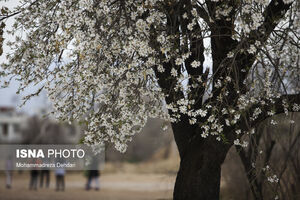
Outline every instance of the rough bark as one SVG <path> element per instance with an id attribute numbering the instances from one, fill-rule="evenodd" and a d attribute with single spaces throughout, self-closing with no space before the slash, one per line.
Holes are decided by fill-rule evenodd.
<path id="1" fill-rule="evenodd" d="M 181 159 L 180 168 L 176 180 L 173 197 L 174 197 L 174 200 L 218 200 L 220 191 L 221 167 L 222 164 L 230 147 L 230 145 L 223 144 L 216 141 L 215 138 L 209 138 L 205 139 L 201 138 L 200 133 L 194 135 L 194 136 L 184 150 L 185 151 L 181 151 Z M 175 137 L 179 135 L 184 135 L 186 130 L 183 127 L 179 128 L 178 125 L 173 125 L 174 133 Z"/>
<path id="2" fill-rule="evenodd" d="M 211 30 L 211 42 L 212 52 L 214 81 L 216 81 L 221 77 L 230 76 L 233 80 L 226 88 L 230 93 L 225 101 L 230 103 L 235 108 L 239 94 L 234 91 L 239 90 L 241 94 L 245 94 L 246 90 L 244 82 L 254 61 L 255 55 L 250 54 L 246 51 L 240 51 L 239 48 L 247 48 L 257 40 L 261 41 L 265 41 L 280 21 L 275 19 L 281 19 L 292 4 L 284 4 L 283 0 L 272 0 L 263 13 L 265 20 L 263 24 L 256 30 L 251 32 L 250 36 L 238 42 L 231 38 L 234 28 L 234 21 L 239 2 L 231 0 L 227 2 L 233 8 L 229 15 L 211 23 L 208 16 L 215 16 L 216 7 L 225 2 L 223 1 L 216 2 L 207 0 L 206 2 L 207 10 L 202 7 L 197 6 L 197 10 L 202 19 L 207 22 Z M 189 124 L 187 116 L 181 115 L 180 122 L 172 124 L 173 131 L 175 139 L 181 159 L 180 168 L 178 173 L 174 190 L 174 200 L 219 200 L 221 166 L 231 145 L 215 141 L 215 137 L 207 138 L 201 138 L 199 127 Z M 179 35 L 186 34 L 191 42 L 190 49 L 192 53 L 191 57 L 185 61 L 185 66 L 190 76 L 196 76 L 203 75 L 204 48 L 202 38 L 192 34 L 188 31 L 186 27 L 189 22 L 181 17 L 184 12 L 188 12 L 193 6 L 190 0 L 184 0 L 177 3 L 172 1 L 166 4 L 165 10 L 168 15 L 167 24 L 169 34 Z M 175 91 L 174 86 L 177 80 L 173 77 L 170 77 L 170 71 L 175 65 L 172 59 L 164 64 L 165 73 L 159 73 L 154 69 L 158 79 L 158 83 L 166 95 L 166 102 L 169 104 L 175 102 L 179 99 L 185 97 L 182 92 Z M 192 109 L 199 109 L 202 105 L 203 88 L 200 84 L 191 94 L 195 95 L 197 102 Z M 221 88 L 215 88 L 213 83 L 212 92 L 213 96 L 205 102 L 218 103 L 217 98 L 221 92 Z M 235 137 L 232 130 L 228 130 L 223 133 L 230 144 L 232 143 Z M 198 71 L 189 66 L 193 60 L 199 60 L 202 64 Z M 238 52 L 235 58 L 226 58 L 229 51 Z M 240 127 L 246 127 L 250 115 L 245 117 L 248 119 L 239 123 Z M 201 32 L 201 26 L 195 25 L 193 30 L 196 32 Z M 155 31 L 153 31 L 153 48 L 160 46 L 155 43 Z M 269 116 L 265 115 L 257 120 L 259 122 Z M 188 85 L 194 84 L 192 80 L 189 80 Z M 160 58 L 165 58 L 165 54 L 161 54 Z M 177 72 L 180 73 L 181 68 L 177 67 Z M 180 44 L 179 39 L 176 43 Z M 227 20 L 228 17 L 233 20 Z M 221 109 L 223 105 L 219 105 Z"/>

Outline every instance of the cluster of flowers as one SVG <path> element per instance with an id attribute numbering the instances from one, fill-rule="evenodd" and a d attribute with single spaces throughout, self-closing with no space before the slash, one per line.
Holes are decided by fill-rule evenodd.
<path id="1" fill-rule="evenodd" d="M 291 78 L 299 74 L 299 51 L 294 44 L 299 44 L 299 39 L 288 30 L 300 30 L 298 11 L 288 13 L 293 20 L 288 28 L 284 26 L 286 19 L 279 26 L 287 39 L 274 35 L 267 41 L 251 41 L 246 50 L 242 48 L 232 50 L 227 55 L 227 59 L 233 60 L 238 53 L 245 52 L 256 56 L 255 66 L 252 71 L 254 75 L 248 78 L 244 83 L 249 91 L 243 94 L 237 89 L 233 91 L 227 89 L 228 85 L 238 81 L 230 75 L 215 79 L 214 74 L 207 76 L 189 74 L 186 65 L 188 59 L 193 70 L 202 70 L 204 62 L 192 56 L 190 36 L 194 36 L 196 40 L 210 37 L 210 25 L 223 18 L 234 21 L 232 38 L 240 42 L 265 21 L 262 11 L 268 6 L 269 0 L 241 0 L 237 14 L 232 18 L 233 7 L 223 2 L 215 8 L 215 16 L 209 16 L 209 20 L 202 19 L 198 8 L 208 9 L 203 1 L 192 1 L 192 8 L 186 8 L 178 17 L 188 21 L 185 35 L 181 26 L 176 27 L 182 34 L 174 33 L 168 23 L 168 14 L 176 11 L 168 9 L 179 0 L 169 1 L 167 7 L 164 0 L 126 1 L 104 0 L 66 0 L 62 1 L 46 0 L 21 0 L 21 4 L 15 9 L 21 11 L 10 33 L 17 40 L 8 43 L 14 53 L 8 55 L 8 62 L 2 66 L 10 75 L 18 75 L 22 81 L 20 91 L 34 83 L 42 83 L 53 103 L 57 117 L 70 122 L 76 120 L 87 124 L 85 143 L 92 144 L 110 142 L 121 152 L 125 151 L 128 143 L 136 133 L 140 132 L 149 117 L 158 117 L 175 122 L 181 119 L 181 115 L 187 115 L 191 125 L 199 125 L 202 129 L 201 137 L 215 136 L 217 140 L 221 140 L 224 127 L 235 127 L 250 106 L 256 103 L 263 107 L 266 103 L 275 101 L 283 90 L 298 92 L 299 88 L 290 86 Z M 165 98 L 171 94 L 159 88 L 157 72 L 166 74 L 165 78 L 172 81 L 170 91 L 183 93 L 174 98 L 173 102 L 166 103 Z M 206 102 L 201 108 L 194 109 L 194 105 L 214 96 L 212 87 L 217 88 L 221 91 L 217 98 L 217 103 Z M 238 96 L 238 104 L 234 107 L 224 106 L 224 99 L 233 93 Z M 234 143 L 244 147 L 248 144 L 240 139 L 241 135 L 253 131 L 236 128 L 237 138 Z M 258 106 L 251 115 L 252 120 L 256 119 L 264 112 L 268 112 L 271 116 L 276 112 L 272 109 L 265 111 Z M 279 73 L 279 88 L 273 87 L 272 81 L 275 73 Z M 193 91 L 198 88 L 205 91 L 200 98 Z M 211 46 L 205 43 L 205 52 L 211 53 Z M 166 63 L 172 63 L 171 70 L 164 67 Z M 279 60 L 275 69 L 272 61 Z M 299 105 L 294 105 L 294 110 L 299 110 Z M 212 55 L 206 55 L 208 61 Z M 204 67 L 211 68 L 211 64 Z M 25 100 L 33 96 L 29 95 Z M 169 110 L 170 114 L 164 108 Z"/>

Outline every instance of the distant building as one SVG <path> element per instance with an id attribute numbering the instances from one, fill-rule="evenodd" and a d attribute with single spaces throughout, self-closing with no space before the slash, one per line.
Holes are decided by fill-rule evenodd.
<path id="1" fill-rule="evenodd" d="M 22 129 L 26 128 L 28 117 L 28 116 L 16 112 L 16 110 L 12 107 L 0 107 L 0 143 L 17 143 L 21 142 L 23 137 L 22 134 Z"/>
<path id="2" fill-rule="evenodd" d="M 50 118 L 44 118 L 42 117 L 45 113 L 40 112 L 39 115 L 31 116 L 16 112 L 16 110 L 12 107 L 0 107 L 0 144 L 71 144 L 78 143 L 82 135 L 82 129 L 76 124 L 71 125 L 64 123 L 60 123 Z"/>
<path id="3" fill-rule="evenodd" d="M 80 127 L 76 124 L 70 125 L 66 123 L 59 123 L 53 120 L 46 120 L 42 122 L 39 136 L 34 140 L 38 143 L 45 144 L 74 144 L 79 143 L 80 139 L 82 135 L 82 131 Z"/>

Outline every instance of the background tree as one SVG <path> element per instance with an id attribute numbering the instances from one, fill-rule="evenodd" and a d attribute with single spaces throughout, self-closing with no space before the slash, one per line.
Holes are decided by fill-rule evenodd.
<path id="1" fill-rule="evenodd" d="M 47 90 L 56 110 L 57 117 L 63 120 L 73 121 L 89 113 L 85 120 L 88 126 L 84 142 L 89 144 L 107 142 L 114 143 L 117 149 L 124 152 L 133 135 L 141 130 L 149 117 L 160 117 L 171 121 L 181 160 L 174 191 L 174 199 L 219 199 L 219 194 L 221 166 L 230 147 L 234 144 L 238 146 L 247 147 L 247 141 L 242 141 L 241 136 L 255 133 L 255 127 L 267 117 L 280 113 L 300 110 L 299 87 L 290 87 L 291 82 L 298 80 L 299 74 L 299 8 L 299 2 L 290 0 L 180 0 L 146 0 L 142 1 L 126 0 L 22 0 L 19 7 L 7 14 L 16 13 L 16 21 L 10 34 L 15 35 L 16 42 L 8 42 L 14 53 L 7 56 L 8 62 L 2 66 L 8 75 L 19 75 L 21 82 L 20 91 L 34 83 L 44 82 L 41 89 L 25 98 L 25 102 L 30 96 L 38 95 L 43 88 Z"/>
<path id="2" fill-rule="evenodd" d="M 222 199 L 239 199 L 243 200 L 250 199 L 299 199 L 299 191 L 294 188 L 299 188 L 299 157 L 300 125 L 294 122 L 299 121 L 300 114 L 296 113 L 291 113 L 287 116 L 284 114 L 279 115 L 269 118 L 260 124 L 257 129 L 256 134 L 249 138 L 248 137 L 249 144 L 247 148 L 242 148 L 238 146 L 233 147 L 227 155 L 226 159 L 222 167 L 222 177 L 226 183 L 221 192 Z M 275 120 L 279 123 L 276 125 L 270 125 L 271 120 Z"/>

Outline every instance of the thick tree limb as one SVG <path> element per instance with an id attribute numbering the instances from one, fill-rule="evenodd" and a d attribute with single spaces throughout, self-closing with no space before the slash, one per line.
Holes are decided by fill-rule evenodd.
<path id="1" fill-rule="evenodd" d="M 163 64 L 164 72 L 158 72 L 158 70 L 154 69 L 156 77 L 158 78 L 158 83 L 161 88 L 166 96 L 165 99 L 168 104 L 175 102 L 179 99 L 184 98 L 184 95 L 182 91 L 175 91 L 175 86 L 177 83 L 177 78 L 170 76 L 172 68 L 178 68 L 177 71 L 179 75 L 181 72 L 179 66 L 175 66 L 175 62 L 173 58 L 168 61 Z M 174 136 L 177 145 L 179 150 L 180 155 L 182 155 L 185 148 L 191 136 L 195 131 L 193 126 L 188 126 L 189 131 L 185 129 L 187 123 L 189 125 L 188 117 L 182 114 L 181 119 L 178 123 L 174 123 L 172 124 Z M 166 5 L 165 9 L 168 14 L 167 23 L 169 34 L 180 35 L 179 29 L 180 23 L 178 16 L 180 13 L 180 8 L 182 8 L 182 2 L 180 3 L 170 5 Z M 156 41 L 156 35 L 157 34 L 153 33 L 152 46 L 155 48 L 160 46 Z M 165 59 L 165 54 L 160 53 L 160 59 L 163 60 Z M 170 110 L 169 112 L 171 115 L 172 113 Z M 180 42 L 178 40 L 178 45 Z M 157 50 L 160 51 L 160 49 Z"/>
<path id="2" fill-rule="evenodd" d="M 190 95 L 189 99 L 195 99 L 194 109 L 199 109 L 201 106 L 205 88 L 203 85 L 199 84 L 198 78 L 203 74 L 203 65 L 205 57 L 204 56 L 204 46 L 201 28 L 197 22 L 193 27 L 193 31 L 188 29 L 188 25 L 193 17 L 191 12 L 187 12 L 187 17 L 185 20 L 182 16 L 186 10 L 192 10 L 193 8 L 190 0 L 183 1 L 185 10 L 184 8 L 179 16 L 180 18 L 181 29 L 183 37 L 185 37 L 186 41 L 186 47 L 183 51 L 192 53 L 185 61 L 185 67 L 187 72 L 190 76 L 188 83 L 190 87 Z M 193 61 L 198 61 L 201 63 L 199 67 L 195 68 L 191 65 Z M 207 74 L 206 77 L 202 77 L 203 81 L 207 78 Z"/>
<path id="3" fill-rule="evenodd" d="M 249 46 L 257 41 L 261 41 L 263 43 L 268 39 L 270 35 L 274 30 L 289 9 L 291 7 L 292 3 L 286 4 L 281 0 L 272 0 L 265 10 L 263 14 L 263 15 L 265 19 L 263 23 L 258 29 L 251 32 L 250 31 L 250 36 L 239 44 L 240 47 Z M 239 52 L 236 58 L 236 63 L 240 70 L 239 71 L 239 87 L 243 88 L 243 83 L 247 76 L 255 60 L 255 55 L 249 53 L 245 51 L 241 52 Z"/>
<path id="4" fill-rule="evenodd" d="M 245 114 L 244 118 L 239 125 L 241 127 L 245 129 L 250 128 L 256 127 L 257 125 L 271 116 L 267 113 L 270 111 L 273 111 L 275 115 L 287 112 L 295 112 L 294 107 L 295 103 L 296 104 L 300 105 L 300 94 L 291 94 L 287 95 L 283 95 L 279 98 L 275 99 L 275 101 L 271 103 L 269 99 L 263 99 L 258 103 L 254 104 L 249 108 Z M 261 112 L 256 119 L 252 119 L 252 114 L 255 112 L 253 111 L 257 108 L 261 109 Z M 266 103 L 262 104 L 263 100 Z"/>
<path id="5" fill-rule="evenodd" d="M 232 34 L 233 22 L 224 20 L 225 19 L 216 20 L 214 24 L 211 28 L 212 30 L 212 42 L 213 70 L 215 82 L 221 76 L 229 75 L 237 83 L 235 87 L 231 86 L 227 89 L 234 90 L 238 89 L 241 93 L 245 93 L 246 89 L 244 85 L 244 81 L 247 77 L 250 70 L 255 60 L 255 54 L 251 54 L 246 51 L 240 51 L 240 49 L 247 49 L 257 41 L 261 41 L 263 43 L 266 41 L 289 9 L 293 3 L 286 4 L 281 0 L 272 0 L 265 10 L 263 14 L 265 19 L 261 26 L 256 30 L 251 31 L 249 37 L 245 38 L 239 43 L 231 38 Z M 207 4 L 211 15 L 214 14 L 214 11 L 217 4 L 215 2 L 207 1 Z M 230 59 L 226 58 L 229 51 L 237 52 L 236 56 Z M 231 102 L 235 102 L 236 95 L 232 95 L 229 100 Z M 218 89 L 214 89 L 215 96 L 218 96 L 220 92 Z M 234 12 L 232 11 L 229 16 L 234 17 Z"/>

